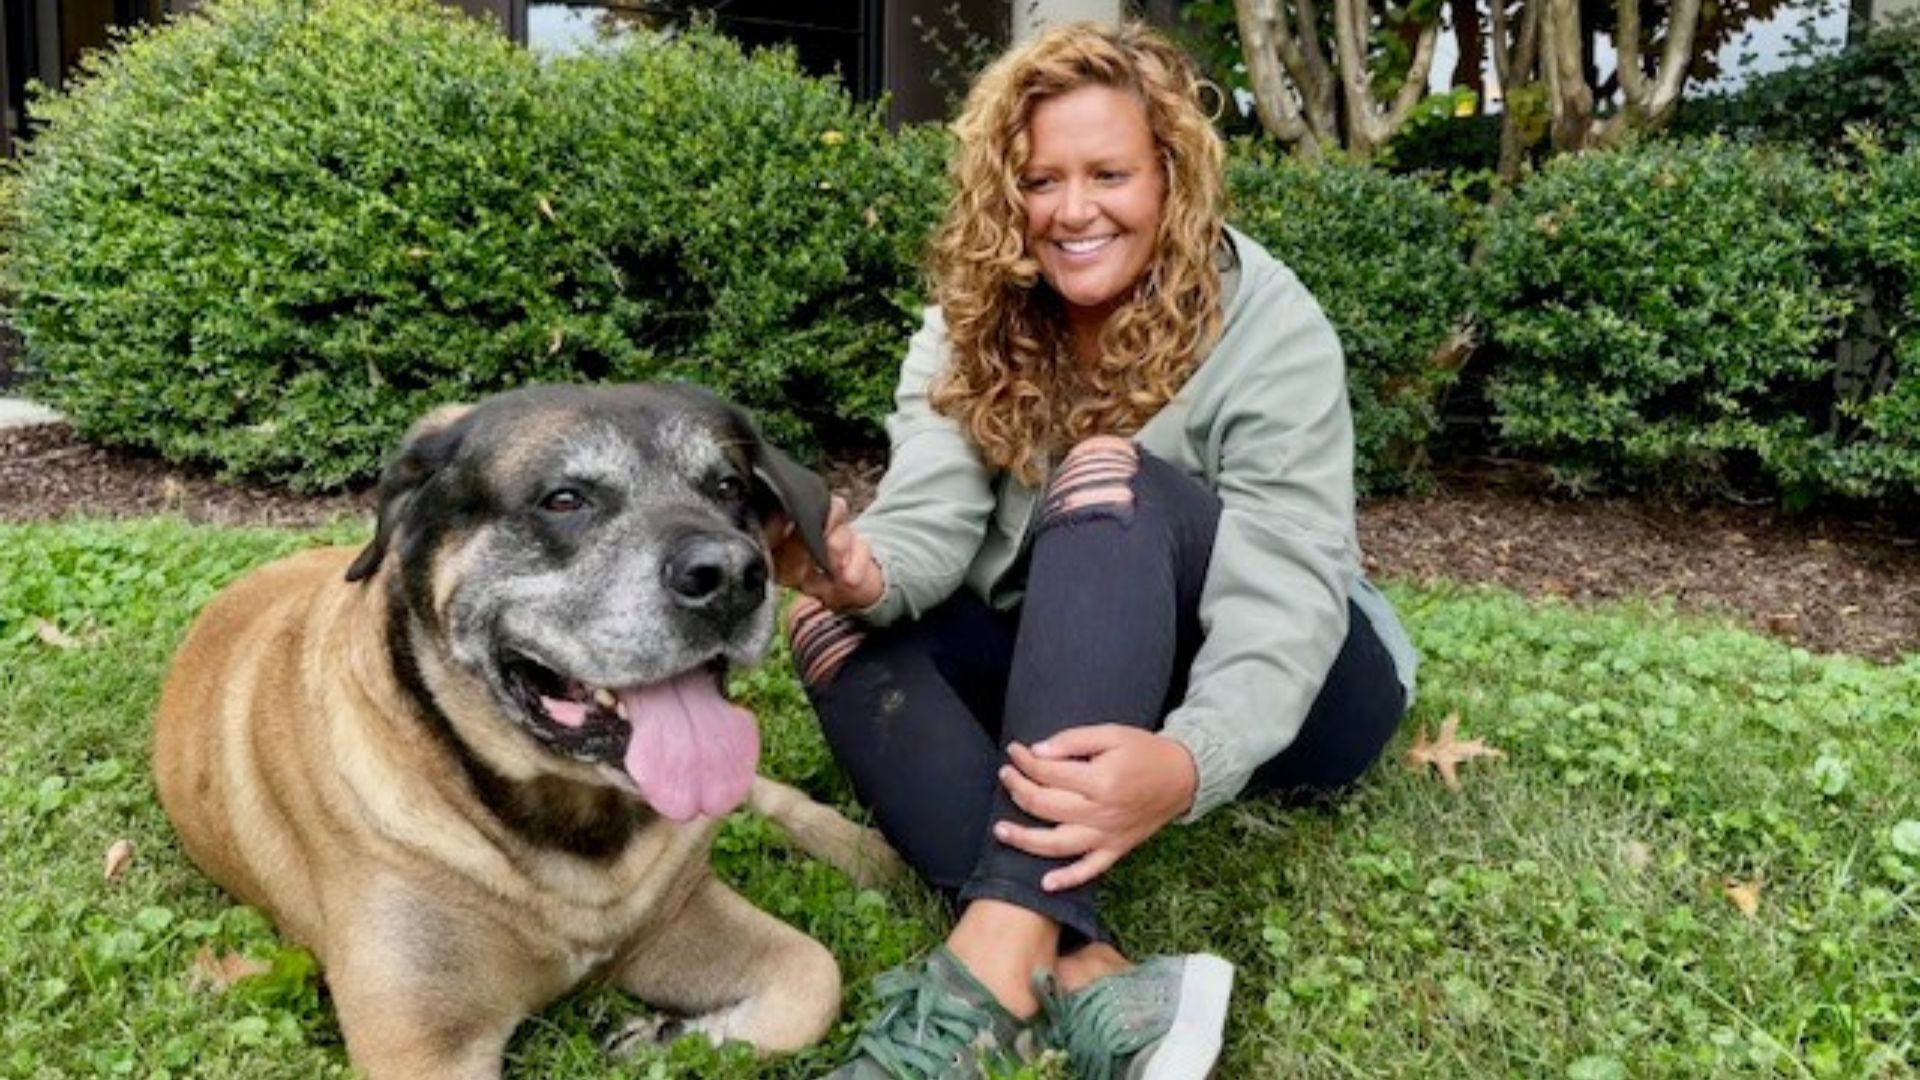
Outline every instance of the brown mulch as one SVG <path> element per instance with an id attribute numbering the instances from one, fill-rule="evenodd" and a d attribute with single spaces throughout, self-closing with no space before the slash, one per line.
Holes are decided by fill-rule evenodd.
<path id="1" fill-rule="evenodd" d="M 1857 522 L 1829 516 L 1787 517 L 1768 507 L 1681 504 L 1646 498 L 1558 498 L 1537 468 L 1490 460 L 1440 477 L 1434 494 L 1369 501 L 1360 513 L 1360 534 L 1369 572 L 1377 577 L 1498 584 L 1532 596 L 1554 595 L 1584 602 L 1639 596 L 1668 597 L 1679 610 L 1731 615 L 1759 630 L 1822 652 L 1846 652 L 1889 661 L 1920 649 L 1920 535 L 1884 522 Z M 303 496 L 272 488 L 221 483 L 200 472 L 82 442 L 64 424 L 0 430 L 0 521 L 43 520 L 68 516 L 119 517 L 171 512 L 192 520 L 223 524 L 311 525 L 372 511 L 370 494 Z M 861 460 L 834 469 L 834 484 L 864 503 L 878 466 Z"/>

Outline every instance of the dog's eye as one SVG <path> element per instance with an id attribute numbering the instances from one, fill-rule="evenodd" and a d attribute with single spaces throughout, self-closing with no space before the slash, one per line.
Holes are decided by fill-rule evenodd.
<path id="1" fill-rule="evenodd" d="M 738 502 L 744 500 L 748 493 L 745 481 L 736 476 L 723 476 L 716 481 L 713 488 L 715 497 L 726 502 Z"/>
<path id="2" fill-rule="evenodd" d="M 571 513 L 586 509 L 588 502 L 584 495 L 575 489 L 563 488 L 549 493 L 543 497 L 540 504 L 543 510 L 556 513 Z"/>

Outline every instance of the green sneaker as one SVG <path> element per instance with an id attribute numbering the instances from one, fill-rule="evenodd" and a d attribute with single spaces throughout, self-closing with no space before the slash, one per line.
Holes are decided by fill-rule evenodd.
<path id="1" fill-rule="evenodd" d="M 1080 1080 L 1203 1080 L 1210 1075 L 1219 1056 L 1234 973 L 1230 962 L 1207 953 L 1175 957 L 1154 957 L 1125 972 L 1102 978 L 1076 992 L 1062 994 L 1047 980 L 1041 987 L 1054 1045 L 1064 1051 Z"/>
<path id="2" fill-rule="evenodd" d="M 1026 1022 L 1011 1015 L 944 945 L 921 960 L 881 974 L 874 983 L 882 1007 L 856 1040 L 854 1058 L 821 1080 L 977 1080 L 993 1071 L 1011 1070 L 1035 1058 L 1044 1047 L 1041 1015 Z"/>

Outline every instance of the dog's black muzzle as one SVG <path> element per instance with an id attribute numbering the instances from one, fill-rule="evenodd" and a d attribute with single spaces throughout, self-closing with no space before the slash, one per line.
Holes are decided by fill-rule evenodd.
<path id="1" fill-rule="evenodd" d="M 725 636 L 754 615 L 767 600 L 768 569 L 765 555 L 760 546 L 740 535 L 708 531 L 689 533 L 675 539 L 660 566 L 661 580 L 672 603 L 683 613 L 698 620 L 717 633 Z"/>

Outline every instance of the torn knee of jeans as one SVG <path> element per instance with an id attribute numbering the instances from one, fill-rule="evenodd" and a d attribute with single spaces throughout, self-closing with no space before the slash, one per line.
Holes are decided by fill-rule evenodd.
<path id="1" fill-rule="evenodd" d="M 1048 486 L 1043 514 L 1043 524 L 1105 516 L 1127 519 L 1134 505 L 1133 481 L 1139 470 L 1139 450 L 1130 440 L 1117 436 L 1096 436 L 1078 444 L 1069 452 L 1060 469 Z"/>
<path id="2" fill-rule="evenodd" d="M 787 631 L 796 669 L 803 683 L 809 686 L 819 686 L 832 677 L 864 640 L 865 635 L 855 620 L 831 611 L 812 597 L 802 596 L 794 602 L 787 615 Z"/>

